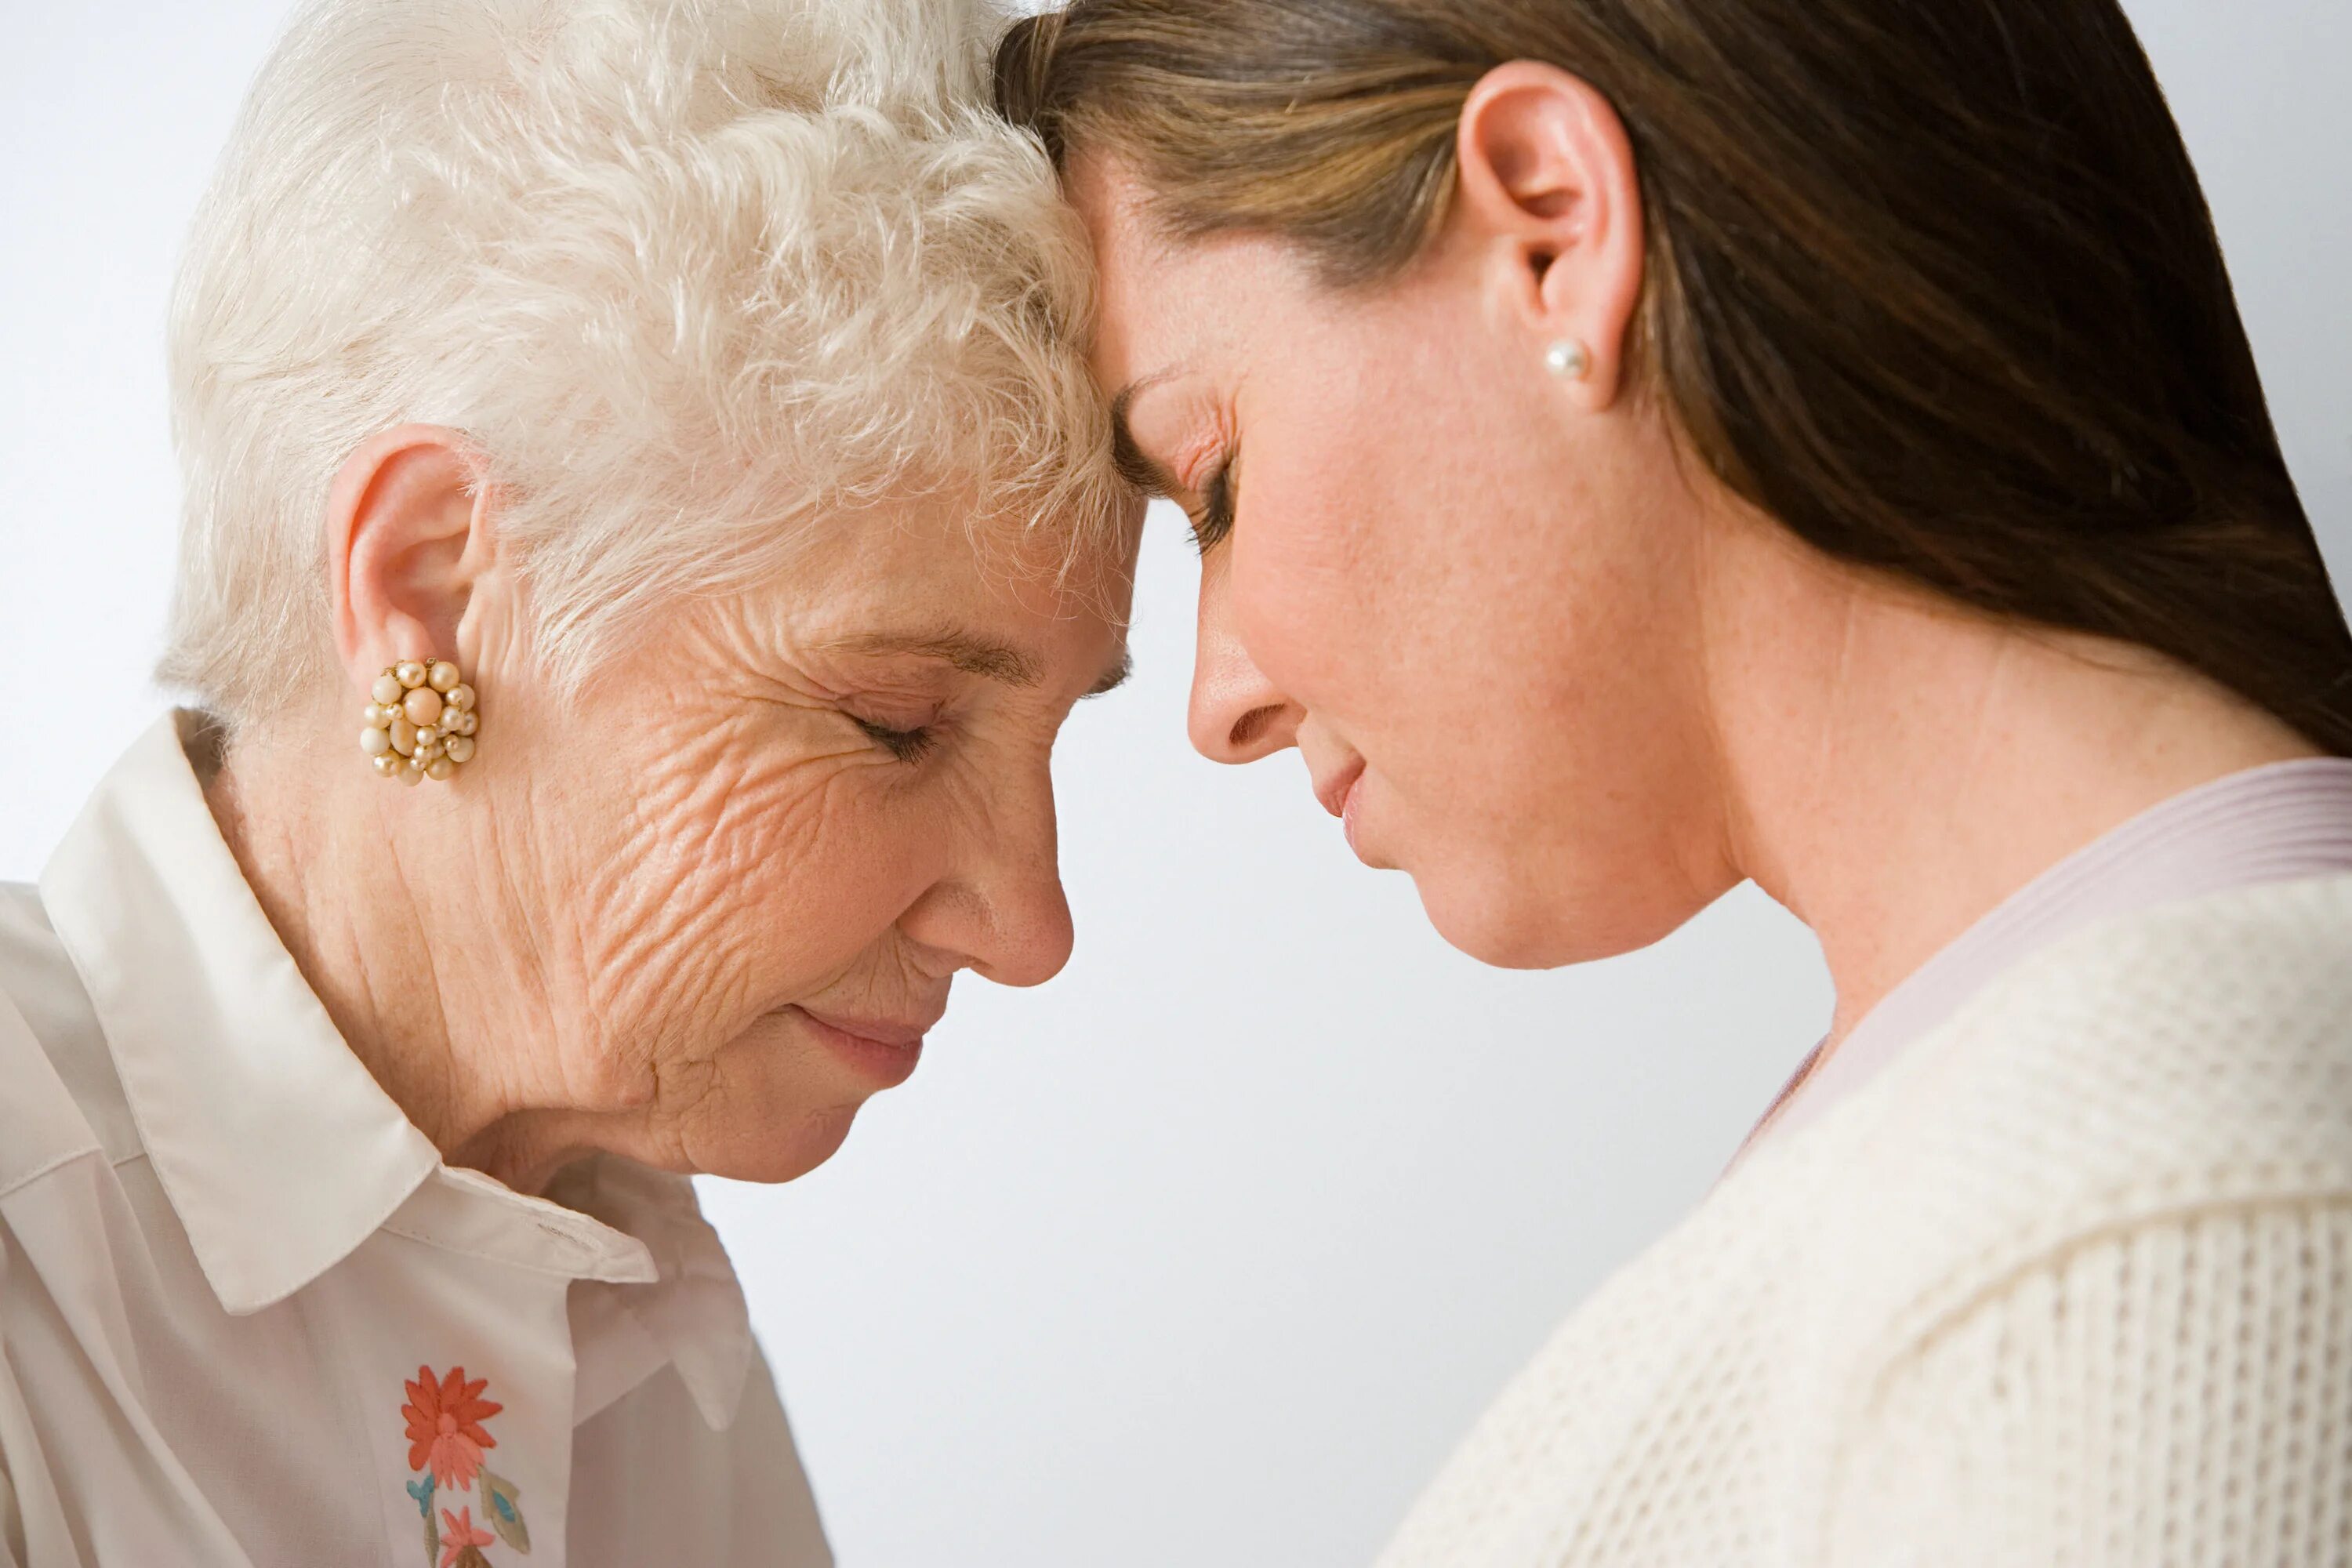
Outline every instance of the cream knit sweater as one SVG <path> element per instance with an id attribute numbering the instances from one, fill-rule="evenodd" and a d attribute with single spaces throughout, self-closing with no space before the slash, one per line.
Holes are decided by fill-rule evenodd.
<path id="1" fill-rule="evenodd" d="M 2181 902 L 2095 927 L 2022 962 L 1819 1122 L 1757 1148 L 1679 1228 L 1603 1288 L 1517 1378 L 1424 1495 L 1383 1560 L 1384 1568 L 1840 1564 L 2302 1568 L 2352 1565 L 2352 878 L 2326 878 Z"/>

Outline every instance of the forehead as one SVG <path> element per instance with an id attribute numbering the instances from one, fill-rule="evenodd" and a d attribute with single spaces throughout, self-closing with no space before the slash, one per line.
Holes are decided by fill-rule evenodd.
<path id="1" fill-rule="evenodd" d="M 856 626 L 885 624 L 961 625 L 1017 637 L 1043 652 L 1056 640 L 1087 643 L 1106 629 L 1123 630 L 1129 608 L 1141 507 L 1138 500 L 1107 525 L 1050 516 L 980 517 L 949 501 L 927 500 L 879 505 L 820 522 L 805 548 L 776 583 L 777 596 L 795 631 L 835 636 Z"/>
<path id="2" fill-rule="evenodd" d="M 1171 235 L 1151 208 L 1150 191 L 1128 163 L 1111 154 L 1089 153 L 1073 159 L 1066 184 L 1088 236 L 1098 272 L 1098 315 L 1091 363 L 1107 395 L 1144 378 L 1209 369 L 1266 334 L 1288 330 L 1326 306 L 1296 249 L 1268 236 L 1240 232 L 1187 238 Z"/>
<path id="3" fill-rule="evenodd" d="M 1093 357 L 1097 374 L 1108 393 L 1151 368 L 1196 353 L 1219 322 L 1212 305 L 1217 275 L 1218 242 L 1184 242 L 1170 235 L 1150 210 L 1149 192 L 1128 163 L 1108 154 L 1088 154 L 1073 162 L 1068 190 L 1092 245 L 1097 270 L 1098 314 Z"/>

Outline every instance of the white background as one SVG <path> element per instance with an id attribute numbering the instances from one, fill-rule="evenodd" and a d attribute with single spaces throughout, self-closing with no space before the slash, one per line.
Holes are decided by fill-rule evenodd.
<path id="1" fill-rule="evenodd" d="M 1173 518 L 1156 516 L 1144 565 L 1132 689 L 1080 710 L 1061 752 L 1066 867 L 1081 939 L 1069 972 L 1039 993 L 967 987 L 913 1084 L 874 1103 L 834 1163 L 783 1189 L 707 1185 L 784 1387 L 841 1560 L 851 1568 L 1335 1567 L 1364 1561 L 1475 1413 L 1569 1306 L 1697 1198 L 1828 1015 L 1828 989 L 1809 936 L 1748 890 L 1653 952 L 1586 970 L 1534 976 L 1480 971 L 1426 931 L 1408 885 L 1357 868 L 1289 759 L 1237 773 L 1196 760 L 1181 739 L 1192 574 Z M 160 322 L 174 247 L 237 101 L 281 15 L 281 0 L 79 5 L 0 0 L 0 879 L 33 877 L 89 786 L 159 707 L 149 683 L 173 552 L 175 482 L 165 432 Z M 2137 0 L 2131 5 L 2205 174 L 2290 455 L 2340 580 L 2352 576 L 2352 131 L 2341 83 L 2352 62 L 2352 7 L 2338 0 Z"/>

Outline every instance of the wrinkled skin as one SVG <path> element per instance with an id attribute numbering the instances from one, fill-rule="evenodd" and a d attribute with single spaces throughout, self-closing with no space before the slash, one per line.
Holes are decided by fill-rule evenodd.
<path id="1" fill-rule="evenodd" d="M 581 779 L 611 773 L 608 788 L 562 790 L 561 837 L 542 844 L 551 950 L 571 998 L 560 1043 L 567 1080 L 584 1104 L 636 1107 L 657 1163 L 772 1180 L 798 1174 L 832 1152 L 873 1085 L 819 1042 L 796 1005 L 832 1017 L 927 1026 L 945 1011 L 951 976 L 966 967 L 1007 985 L 1039 984 L 1064 967 L 1074 939 L 1058 871 L 1049 761 L 1055 733 L 1076 702 L 1118 669 L 1124 641 L 1114 624 L 1038 584 L 989 583 L 957 520 L 876 519 L 848 530 L 776 593 L 700 606 L 677 618 L 593 699 L 635 719 L 625 739 L 583 724 L 556 742 Z M 1006 682 L 920 653 L 856 650 L 859 638 L 951 628 L 1020 650 L 1035 668 L 1034 685 Z M 927 737 L 922 754 L 902 758 L 859 722 Z"/>
<path id="2" fill-rule="evenodd" d="M 1067 961 L 1074 935 L 1058 874 L 1049 757 L 1074 703 L 1120 674 L 1134 532 L 1060 579 L 1010 533 L 938 507 L 886 509 L 830 522 L 773 584 L 663 613 L 571 702 L 550 689 L 531 656 L 519 590 L 460 442 L 413 426 L 361 453 L 339 487 L 338 635 L 352 694 L 337 693 L 310 745 L 290 725 L 234 746 L 209 794 L 267 909 L 359 1056 L 449 1159 L 536 1192 L 567 1162 L 605 1149 L 667 1169 L 777 1182 L 806 1172 L 836 1150 L 863 1100 L 911 1069 L 911 1052 L 849 1049 L 811 1017 L 913 1037 L 939 1019 L 961 969 L 1015 986 L 1043 983 Z M 453 648 L 481 694 L 479 751 L 454 782 L 407 787 L 376 779 L 351 742 L 368 681 L 395 658 Z"/>

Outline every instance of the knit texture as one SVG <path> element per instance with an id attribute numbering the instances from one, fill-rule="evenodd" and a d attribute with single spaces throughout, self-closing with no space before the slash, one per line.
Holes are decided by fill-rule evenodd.
<path id="1" fill-rule="evenodd" d="M 1522 1372 L 1441 1473 L 1382 1560 L 1383 1568 L 1801 1564 L 2352 1568 L 2352 878 L 2328 878 L 2185 901 L 2094 927 L 2020 963 L 1822 1121 L 1750 1154 L 1678 1229 L 1602 1288 Z"/>

